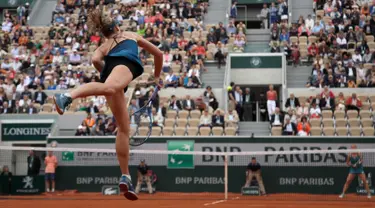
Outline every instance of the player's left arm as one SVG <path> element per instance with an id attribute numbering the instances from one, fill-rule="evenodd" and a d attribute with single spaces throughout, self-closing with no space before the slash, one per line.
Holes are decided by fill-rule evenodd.
<path id="1" fill-rule="evenodd" d="M 104 56 L 105 56 L 102 50 L 102 47 L 101 46 L 99 47 L 95 50 L 92 58 L 92 62 L 95 68 L 100 72 L 101 72 L 104 67 Z"/>

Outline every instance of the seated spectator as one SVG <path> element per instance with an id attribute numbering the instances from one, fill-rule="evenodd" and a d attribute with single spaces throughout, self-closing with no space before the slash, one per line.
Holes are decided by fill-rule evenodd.
<path id="1" fill-rule="evenodd" d="M 89 103 L 89 104 L 86 108 L 86 112 L 89 114 L 94 114 L 99 112 L 99 110 L 97 106 L 93 104 L 95 103 L 91 100 Z"/>
<path id="2" fill-rule="evenodd" d="M 209 115 L 208 108 L 206 108 L 200 118 L 199 128 L 202 127 L 211 127 L 212 123 L 212 117 Z"/>
<path id="3" fill-rule="evenodd" d="M 85 121 L 83 121 L 81 125 L 79 125 L 76 131 L 75 136 L 89 136 L 90 134 L 90 128 L 87 126 Z"/>
<path id="4" fill-rule="evenodd" d="M 212 52 L 214 56 L 214 58 L 218 60 L 218 68 L 220 69 L 223 64 L 225 64 L 225 59 L 228 53 L 228 49 L 224 46 L 223 45 L 221 42 L 218 42 L 215 48 Z"/>
<path id="5" fill-rule="evenodd" d="M 286 115 L 285 118 L 285 123 L 283 125 L 282 131 L 282 135 L 294 135 L 292 136 L 296 135 L 297 129 L 296 124 L 290 121 L 292 120 L 290 119 L 289 115 Z"/>
<path id="6" fill-rule="evenodd" d="M 86 119 L 84 120 L 85 126 L 89 127 L 87 128 L 92 128 L 95 124 L 95 120 L 93 119 L 91 114 L 89 113 L 88 112 Z"/>
<path id="7" fill-rule="evenodd" d="M 307 136 L 311 133 L 310 132 L 311 129 L 307 119 L 308 118 L 304 116 L 301 118 L 301 122 L 298 123 L 297 128 L 298 136 Z"/>
<path id="8" fill-rule="evenodd" d="M 225 128 L 224 127 L 224 116 L 222 116 L 220 110 L 216 110 L 215 113 L 216 114 L 212 116 L 212 125 L 213 127 L 217 126 Z"/>
<path id="9" fill-rule="evenodd" d="M 356 81 L 357 79 L 357 71 L 355 67 L 354 67 L 352 62 L 350 60 L 348 63 L 348 66 L 345 68 L 346 74 L 349 80 L 353 80 Z"/>
<path id="10" fill-rule="evenodd" d="M 116 135 L 117 131 L 117 127 L 115 122 L 114 119 L 115 118 L 108 118 L 106 121 L 105 128 L 106 126 L 105 134 L 108 135 Z"/>
<path id="11" fill-rule="evenodd" d="M 298 108 L 296 113 L 298 118 L 305 116 L 308 116 L 309 114 L 309 107 L 306 106 L 306 102 L 301 102 L 301 106 Z"/>
<path id="12" fill-rule="evenodd" d="M 233 127 L 237 127 L 238 125 L 239 119 L 237 113 L 236 115 L 232 109 L 229 109 L 225 116 L 224 121 L 227 127 L 228 126 Z"/>
<path id="13" fill-rule="evenodd" d="M 347 39 L 344 37 L 344 33 L 341 31 L 340 31 L 336 40 L 336 41 L 341 49 L 347 49 Z"/>
<path id="14" fill-rule="evenodd" d="M 39 110 L 38 109 L 34 107 L 34 103 L 30 103 L 28 107 L 26 109 L 26 113 L 29 114 L 37 114 Z"/>
<path id="15" fill-rule="evenodd" d="M 105 124 L 102 118 L 98 118 L 96 121 L 95 125 L 92 128 L 91 134 L 95 136 L 101 136 L 105 135 Z"/>
<path id="16" fill-rule="evenodd" d="M 158 113 L 155 108 L 152 108 L 153 126 L 158 126 L 163 128 L 164 127 L 163 122 L 164 124 L 164 119 L 162 115 L 158 114 Z"/>
<path id="17" fill-rule="evenodd" d="M 35 102 L 40 104 L 42 105 L 44 104 L 46 99 L 47 99 L 47 95 L 46 94 L 43 90 L 41 86 L 39 86 L 37 91 L 34 92 L 34 100 Z"/>
<path id="18" fill-rule="evenodd" d="M 5 176 L 12 177 L 13 176 L 11 171 L 10 173 L 9 167 L 5 165 L 4 167 L 3 165 L 2 172 L 1 171 L 0 176 Z"/>
<path id="19" fill-rule="evenodd" d="M 309 61 L 313 58 L 316 57 L 319 53 L 319 48 L 315 45 L 317 44 L 313 43 L 308 47 L 308 51 Z"/>
<path id="20" fill-rule="evenodd" d="M 10 107 L 9 106 L 7 101 L 4 101 L 2 104 L 2 106 L 0 106 L 0 114 L 11 114 L 13 113 L 13 109 Z"/>
<path id="21" fill-rule="evenodd" d="M 340 92 L 338 97 L 336 106 L 336 110 L 343 110 L 341 111 L 345 110 L 346 106 L 346 101 L 344 96 L 342 92 Z"/>
<path id="22" fill-rule="evenodd" d="M 360 99 L 358 99 L 356 93 L 352 93 L 352 96 L 348 98 L 346 102 L 346 106 L 347 110 L 355 110 L 359 111 L 362 106 L 362 103 Z"/>
<path id="23" fill-rule="evenodd" d="M 183 101 L 183 109 L 189 111 L 194 110 L 196 109 L 194 100 L 192 99 L 191 99 L 190 95 L 186 95 L 186 99 L 184 100 Z"/>
<path id="24" fill-rule="evenodd" d="M 167 109 L 165 105 L 164 101 L 160 101 L 159 106 L 157 108 L 157 112 L 159 115 L 160 116 L 164 118 L 166 117 Z"/>
<path id="25" fill-rule="evenodd" d="M 169 52 L 169 50 L 165 50 L 163 56 L 163 72 L 170 72 L 171 70 L 171 66 L 173 58 L 173 57 Z"/>
<path id="26" fill-rule="evenodd" d="M 28 95 L 24 94 L 26 95 L 23 95 L 23 97 L 19 102 L 20 107 L 22 107 L 27 108 L 31 103 L 32 102 Z"/>
<path id="27" fill-rule="evenodd" d="M 276 107 L 275 110 L 274 114 L 271 115 L 271 119 L 270 122 L 271 126 L 283 126 L 284 118 L 284 117 L 281 113 L 279 108 Z"/>
<path id="28" fill-rule="evenodd" d="M 335 99 L 331 97 L 327 94 L 324 94 L 323 98 L 320 100 L 320 104 L 319 105 L 322 111 L 323 110 L 330 110 L 334 111 L 335 107 Z"/>
<path id="29" fill-rule="evenodd" d="M 310 113 L 310 118 L 315 119 L 317 119 L 321 117 L 321 112 L 320 107 L 316 104 L 318 103 L 314 102 L 311 104 Z"/>
<path id="30" fill-rule="evenodd" d="M 178 85 L 178 77 L 173 73 L 172 69 L 169 69 L 169 72 L 165 79 L 165 87 L 177 87 Z"/>
<path id="31" fill-rule="evenodd" d="M 188 75 L 186 76 L 191 77 L 194 75 L 199 78 L 200 76 L 200 68 L 198 64 L 195 64 L 194 66 L 193 64 L 188 72 Z"/>
<path id="32" fill-rule="evenodd" d="M 233 50 L 237 52 L 237 51 L 242 52 L 244 51 L 244 48 L 246 43 L 244 37 L 242 37 L 236 36 L 236 38 L 233 44 Z"/>
<path id="33" fill-rule="evenodd" d="M 172 95 L 170 100 L 169 103 L 169 109 L 178 111 L 183 109 L 182 108 L 182 107 L 180 102 L 175 95 Z"/>
<path id="34" fill-rule="evenodd" d="M 289 98 L 287 100 L 285 104 L 285 108 L 290 109 L 298 109 L 296 108 L 300 107 L 299 99 L 295 97 L 293 93 L 291 93 Z"/>
<path id="35" fill-rule="evenodd" d="M 80 65 L 81 63 L 81 56 L 82 55 L 78 54 L 77 49 L 73 49 L 73 53 L 71 55 L 70 53 L 69 59 L 69 63 L 74 66 Z"/>

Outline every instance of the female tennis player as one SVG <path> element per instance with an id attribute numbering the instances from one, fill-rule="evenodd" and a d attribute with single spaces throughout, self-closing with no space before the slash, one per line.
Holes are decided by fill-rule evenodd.
<path id="1" fill-rule="evenodd" d="M 162 52 L 154 45 L 135 33 L 127 32 L 121 32 L 119 28 L 112 19 L 103 15 L 101 11 L 96 9 L 89 12 L 87 24 L 90 33 L 99 31 L 104 35 L 107 40 L 94 52 L 92 60 L 94 66 L 101 73 L 100 82 L 92 82 L 83 85 L 69 93 L 61 94 L 55 94 L 54 99 L 57 111 L 61 116 L 74 99 L 83 97 L 104 95 L 116 120 L 118 129 L 116 140 L 116 151 L 122 173 L 119 186 L 125 197 L 130 200 L 137 200 L 138 198 L 132 185 L 128 167 L 129 155 L 129 136 L 130 126 L 124 91 L 126 92 L 128 84 L 143 73 L 144 69 L 138 56 L 138 45 L 154 56 L 155 69 L 154 74 L 156 83 L 159 84 L 159 78 L 162 67 Z"/>
<path id="2" fill-rule="evenodd" d="M 338 197 L 343 198 L 353 179 L 357 176 L 362 180 L 366 190 L 368 194 L 368 198 L 371 198 L 371 193 L 368 185 L 366 181 L 366 175 L 365 175 L 362 163 L 363 161 L 362 155 L 358 152 L 353 152 L 348 154 L 347 160 L 346 162 L 349 167 L 350 165 L 350 168 L 348 176 L 345 185 L 344 185 L 342 194 Z M 351 149 L 357 149 L 357 145 L 353 145 L 352 144 Z"/>

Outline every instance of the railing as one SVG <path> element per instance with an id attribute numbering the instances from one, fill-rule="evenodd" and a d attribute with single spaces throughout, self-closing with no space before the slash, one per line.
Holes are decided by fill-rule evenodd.
<path id="1" fill-rule="evenodd" d="M 288 20 L 289 25 L 291 25 L 293 21 L 292 8 L 293 10 L 293 5 L 292 1 L 294 0 L 288 0 L 288 17 L 289 15 Z"/>

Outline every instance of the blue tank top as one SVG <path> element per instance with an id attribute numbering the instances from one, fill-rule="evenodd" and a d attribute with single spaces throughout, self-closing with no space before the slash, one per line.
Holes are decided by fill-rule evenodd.
<path id="1" fill-rule="evenodd" d="M 141 67 L 142 65 L 142 64 L 139 58 L 138 51 L 138 45 L 136 41 L 132 39 L 125 39 L 117 44 L 117 45 L 108 52 L 107 56 L 116 57 L 125 57 L 131 61 L 138 63 Z"/>

